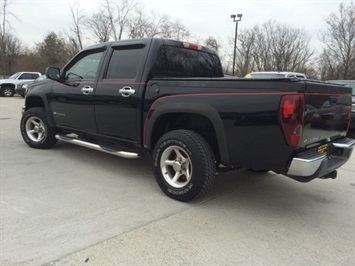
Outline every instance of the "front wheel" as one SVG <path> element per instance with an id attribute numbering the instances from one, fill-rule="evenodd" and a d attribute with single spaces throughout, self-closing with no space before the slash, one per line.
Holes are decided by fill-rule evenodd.
<path id="1" fill-rule="evenodd" d="M 14 94 L 14 90 L 13 88 L 9 86 L 6 86 L 2 88 L 1 91 L 1 96 L 8 97 L 12 97 Z"/>
<path id="2" fill-rule="evenodd" d="M 24 140 L 30 147 L 40 149 L 47 149 L 51 147 L 56 144 L 57 140 L 55 137 L 55 130 L 48 124 L 44 108 L 39 107 L 35 107 L 28 110 L 23 114 L 21 121 L 20 128 L 22 136 Z"/>
<path id="3" fill-rule="evenodd" d="M 167 196 L 180 201 L 189 201 L 205 194 L 213 185 L 215 178 L 216 171 L 214 155 L 210 147 L 206 141 L 202 136 L 195 132 L 187 130 L 176 130 L 167 133 L 158 140 L 153 153 L 153 160 L 156 180 L 162 190 Z"/>

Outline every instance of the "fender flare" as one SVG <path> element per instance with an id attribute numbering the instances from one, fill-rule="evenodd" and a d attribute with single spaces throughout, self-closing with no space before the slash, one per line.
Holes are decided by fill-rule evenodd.
<path id="1" fill-rule="evenodd" d="M 26 97 L 25 105 L 26 109 L 24 110 L 28 110 L 29 108 L 27 106 L 27 102 L 34 98 L 40 98 L 43 103 L 43 107 L 44 107 L 48 123 L 50 124 L 50 126 L 54 127 L 55 125 L 53 118 L 50 113 L 50 108 L 48 103 L 46 99 L 43 95 L 32 95 L 28 97 Z M 37 107 L 35 106 L 31 106 L 31 108 L 33 107 Z"/>
<path id="2" fill-rule="evenodd" d="M 155 126 L 157 120 L 162 116 L 167 114 L 178 113 L 188 113 L 200 115 L 205 117 L 211 122 L 216 134 L 217 141 L 221 162 L 227 166 L 230 164 L 229 155 L 225 135 L 223 124 L 221 119 L 218 113 L 215 109 L 208 105 L 192 103 L 171 103 L 166 102 L 159 105 L 155 107 L 150 116 L 151 109 L 148 113 L 146 119 L 146 125 L 144 129 L 144 146 L 153 149 L 152 145 L 151 140 L 153 130 Z"/>

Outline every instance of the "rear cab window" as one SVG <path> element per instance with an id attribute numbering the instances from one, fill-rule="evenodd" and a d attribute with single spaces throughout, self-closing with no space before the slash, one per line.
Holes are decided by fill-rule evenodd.
<path id="1" fill-rule="evenodd" d="M 159 49 L 153 69 L 153 77 L 159 78 L 160 77 L 224 77 L 220 61 L 217 55 L 205 52 L 205 51 L 189 49 L 183 47 L 179 47 L 166 45 L 162 45 Z"/>

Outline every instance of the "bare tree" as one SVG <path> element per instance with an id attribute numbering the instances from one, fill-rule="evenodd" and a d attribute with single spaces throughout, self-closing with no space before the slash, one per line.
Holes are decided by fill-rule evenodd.
<path id="1" fill-rule="evenodd" d="M 163 18 L 156 16 L 151 16 L 153 15 L 146 12 L 144 12 L 144 9 L 140 7 L 136 7 L 127 25 L 128 33 L 128 37 L 132 39 L 153 37 L 159 34 L 159 28 L 163 19 Z"/>
<path id="2" fill-rule="evenodd" d="M 209 36 L 204 42 L 205 45 L 210 48 L 216 51 L 217 52 L 219 51 L 220 47 L 220 45 L 216 38 L 212 37 L 214 36 Z"/>
<path id="3" fill-rule="evenodd" d="M 83 31 L 85 19 L 85 14 L 80 8 L 79 4 L 76 1 L 74 4 L 70 5 L 70 12 L 72 20 L 72 24 L 71 24 L 69 29 L 70 31 L 69 33 L 65 31 L 65 33 L 69 39 L 69 41 L 71 44 L 72 48 L 76 50 L 76 52 L 77 52 L 83 49 Z"/>
<path id="4" fill-rule="evenodd" d="M 85 24 L 87 28 L 96 41 L 103 42 L 109 41 L 111 36 L 115 40 L 121 40 L 124 32 L 128 26 L 130 19 L 130 15 L 132 15 L 133 11 L 137 4 L 136 0 L 125 0 L 119 1 L 109 0 L 105 0 L 101 5 L 99 12 L 93 14 L 85 20 Z"/>
<path id="5" fill-rule="evenodd" d="M 134 10 L 131 14 L 130 19 L 127 25 L 128 33 L 129 38 L 139 38 L 158 37 L 179 40 L 186 40 L 190 35 L 190 33 L 186 27 L 178 20 L 170 20 L 168 16 L 164 14 L 160 14 L 153 12 L 145 12 L 142 6 L 136 6 Z"/>
<path id="6" fill-rule="evenodd" d="M 135 22 L 133 23 L 130 22 L 128 26 L 128 38 L 133 39 L 142 38 L 146 37 L 147 33 L 147 30 L 149 26 L 148 22 L 145 17 L 141 16 L 138 16 L 137 19 L 131 20 Z"/>
<path id="7" fill-rule="evenodd" d="M 237 76 L 244 76 L 248 73 L 258 68 L 257 65 L 262 57 L 258 55 L 262 54 L 261 53 L 257 37 L 258 33 L 258 27 L 254 27 L 253 29 L 249 29 L 242 31 L 239 35 L 238 55 L 237 58 Z M 231 40 L 230 43 L 234 45 L 234 40 Z"/>
<path id="8" fill-rule="evenodd" d="M 136 8 L 134 13 L 131 18 L 128 25 L 129 34 L 129 38 L 143 38 L 160 37 L 171 38 L 170 34 L 171 30 L 170 20 L 167 15 L 161 15 L 154 12 L 146 12 L 141 8 Z"/>
<path id="9" fill-rule="evenodd" d="M 162 35 L 162 31 L 163 25 L 167 24 L 169 20 L 168 16 L 164 14 L 163 15 L 159 14 L 156 12 L 152 11 L 149 16 L 148 25 L 146 33 L 146 37 L 154 37 Z"/>
<path id="10" fill-rule="evenodd" d="M 20 55 L 22 51 L 22 43 L 19 38 L 11 34 L 7 33 L 3 39 L 5 51 L 4 49 L 4 56 L 2 56 L 2 60 L 1 60 L 3 64 L 2 70 L 4 74 L 9 75 L 13 73 L 13 66 L 14 62 L 19 55 L 20 57 Z"/>
<path id="11" fill-rule="evenodd" d="M 37 53 L 34 49 L 29 49 L 23 48 L 21 54 L 15 59 L 12 67 L 14 72 L 12 73 L 26 70 L 27 71 L 35 71 L 44 73 L 42 72 L 46 69 L 41 68 L 39 63 L 40 59 Z"/>
<path id="12" fill-rule="evenodd" d="M 305 67 L 309 60 L 314 54 L 314 50 L 310 49 L 310 38 L 305 31 L 298 29 L 292 28 L 285 25 L 277 24 L 274 22 L 267 22 L 264 26 L 265 31 L 270 33 L 267 40 L 267 43 L 270 44 L 271 57 L 273 63 L 271 67 L 276 71 L 291 71 L 304 72 Z"/>
<path id="13" fill-rule="evenodd" d="M 106 0 L 103 4 L 103 8 L 104 12 L 102 15 L 107 17 L 107 19 L 111 28 L 111 34 L 114 40 L 121 40 L 124 32 L 128 24 L 133 11 L 137 5 L 137 0 L 128 0 L 116 1 L 110 0 Z"/>
<path id="14" fill-rule="evenodd" d="M 16 58 L 21 52 L 22 44 L 19 38 L 12 34 L 12 30 L 11 25 L 9 21 L 9 17 L 16 17 L 9 9 L 11 2 L 10 0 L 0 0 L 1 7 L 0 14 L 0 54 L 1 58 L 0 67 L 0 73 L 3 75 L 10 75 L 13 71 L 13 64 Z"/>
<path id="15" fill-rule="evenodd" d="M 7 31 L 10 26 L 9 19 L 8 21 L 9 16 L 15 16 L 9 10 L 9 6 L 11 3 L 11 1 L 9 0 L 0 0 L 1 7 L 0 14 L 1 37 L 3 37 L 6 35 Z"/>
<path id="16" fill-rule="evenodd" d="M 330 79 L 355 79 L 355 4 L 351 2 L 347 4 L 340 3 L 338 13 L 331 13 L 325 20 L 327 27 L 327 31 L 323 33 L 321 39 L 324 44 L 324 48 L 319 60 L 321 76 L 321 78 L 325 80 Z"/>
<path id="17" fill-rule="evenodd" d="M 315 52 L 310 47 L 310 38 L 305 31 L 293 28 L 286 25 L 279 24 L 273 21 L 269 21 L 261 26 L 257 25 L 250 29 L 245 30 L 240 33 L 237 47 L 238 51 L 237 56 L 237 76 L 243 76 L 252 71 L 288 71 L 305 72 L 308 68 L 308 64 L 310 63 Z"/>
<path id="18" fill-rule="evenodd" d="M 103 15 L 104 10 L 101 10 L 97 13 L 93 14 L 85 20 L 85 23 L 86 27 L 89 31 L 93 37 L 95 42 L 99 42 L 101 43 L 109 41 L 112 30 L 109 17 Z"/>
<path id="19" fill-rule="evenodd" d="M 6 59 L 8 56 L 9 49 L 8 48 L 9 41 L 12 37 L 13 36 L 9 36 L 9 32 L 8 31 L 10 27 L 9 18 L 9 16 L 14 16 L 9 10 L 9 6 L 12 2 L 9 0 L 0 0 L 1 7 L 0 14 L 0 54 L 2 59 L 0 65 L 1 63 L 1 67 L 0 70 L 2 75 L 6 75 L 9 74 L 9 70 L 7 65 L 7 61 Z"/>
<path id="20" fill-rule="evenodd" d="M 190 37 L 190 33 L 188 29 L 180 22 L 182 21 L 176 20 L 172 22 L 171 28 L 171 32 L 170 34 L 172 39 L 183 41 L 181 40 L 186 40 Z"/>
<path id="21" fill-rule="evenodd" d="M 154 36 L 152 37 L 157 36 L 163 38 L 179 40 L 186 40 L 189 38 L 190 34 L 189 30 L 178 20 L 174 20 L 174 21 L 170 20 L 168 16 L 166 15 L 162 15 L 155 20 L 155 24 L 152 29 L 154 29 Z"/>

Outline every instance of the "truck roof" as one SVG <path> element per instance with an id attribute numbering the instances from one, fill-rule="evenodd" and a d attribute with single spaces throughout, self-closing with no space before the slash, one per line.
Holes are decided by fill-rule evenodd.
<path id="1" fill-rule="evenodd" d="M 188 49 L 194 49 L 199 50 L 217 55 L 216 51 L 205 46 L 185 41 L 180 41 L 168 39 L 161 38 L 157 38 L 153 37 L 153 38 L 130 39 L 121 40 L 102 43 L 89 46 L 83 49 L 83 50 L 87 50 L 98 49 L 107 47 L 112 46 L 121 46 L 140 45 L 138 44 L 144 45 L 148 43 L 154 42 L 159 44 L 175 46 L 182 46 Z"/>

